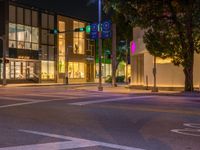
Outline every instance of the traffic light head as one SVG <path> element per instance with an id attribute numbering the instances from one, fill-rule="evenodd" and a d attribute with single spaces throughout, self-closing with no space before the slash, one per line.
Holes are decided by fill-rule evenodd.
<path id="1" fill-rule="evenodd" d="M 54 30 L 50 30 L 50 34 L 55 34 L 55 35 L 59 34 L 59 30 L 57 29 L 52 29 Z"/>
<path id="2" fill-rule="evenodd" d="M 89 24 L 87 27 L 86 25 L 86 33 L 90 33 L 91 32 L 91 28 Z"/>
<path id="3" fill-rule="evenodd" d="M 85 28 L 76 28 L 75 27 L 74 32 L 84 32 L 85 30 Z"/>

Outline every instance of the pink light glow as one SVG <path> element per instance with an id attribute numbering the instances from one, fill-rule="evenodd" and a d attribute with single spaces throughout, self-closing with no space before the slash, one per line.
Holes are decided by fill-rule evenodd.
<path id="1" fill-rule="evenodd" d="M 134 54 L 136 50 L 136 45 L 134 41 L 132 41 L 131 44 L 131 53 Z"/>

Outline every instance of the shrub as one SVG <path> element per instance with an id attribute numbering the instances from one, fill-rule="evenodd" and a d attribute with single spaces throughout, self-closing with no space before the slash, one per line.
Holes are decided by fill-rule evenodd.
<path id="1" fill-rule="evenodd" d="M 125 76 L 117 76 L 116 78 L 116 82 L 121 83 L 123 83 L 125 79 Z M 108 75 L 110 76 L 107 76 L 105 82 L 108 83 L 112 83 L 112 76 Z"/>

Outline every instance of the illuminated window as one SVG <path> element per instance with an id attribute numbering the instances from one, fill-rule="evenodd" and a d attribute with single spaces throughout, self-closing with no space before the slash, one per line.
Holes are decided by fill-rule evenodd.
<path id="1" fill-rule="evenodd" d="M 165 58 L 167 59 L 158 58 L 157 56 L 156 61 L 156 63 L 159 64 L 168 64 L 172 62 L 172 59 L 170 58 Z"/>
<path id="2" fill-rule="evenodd" d="M 9 47 L 14 48 L 16 48 L 16 24 L 14 24 L 10 23 L 9 26 Z"/>
<path id="3" fill-rule="evenodd" d="M 74 54 L 84 54 L 85 52 L 85 32 L 74 32 L 73 35 L 73 50 Z M 73 21 L 73 29 L 85 27 L 85 24 L 77 21 Z"/>
<path id="4" fill-rule="evenodd" d="M 42 61 L 41 64 L 42 62 L 41 69 L 41 78 L 44 79 L 48 79 L 48 61 Z"/>
<path id="5" fill-rule="evenodd" d="M 39 48 L 39 32 L 38 28 L 29 26 L 25 26 L 20 24 L 17 24 L 9 23 L 9 47 L 12 48 L 27 49 L 34 50 L 38 50 Z"/>
<path id="6" fill-rule="evenodd" d="M 82 79 L 80 78 L 85 78 L 85 64 L 83 63 L 73 62 L 69 62 L 68 67 L 68 77 L 71 78 L 77 78 Z"/>
<path id="7" fill-rule="evenodd" d="M 65 33 L 60 33 L 59 36 L 59 40 L 58 44 L 59 48 L 59 55 L 58 53 L 59 59 L 58 63 L 59 69 L 59 73 L 65 73 Z M 59 31 L 65 31 L 65 22 L 59 21 Z"/>
<path id="8" fill-rule="evenodd" d="M 55 74 L 54 69 L 55 71 L 54 61 L 42 61 L 41 76 L 41 77 L 43 80 L 47 80 L 50 79 L 51 80 L 55 78 Z"/>

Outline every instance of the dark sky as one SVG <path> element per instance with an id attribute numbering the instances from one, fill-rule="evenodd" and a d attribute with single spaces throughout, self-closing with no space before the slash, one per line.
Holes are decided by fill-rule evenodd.
<path id="1" fill-rule="evenodd" d="M 94 22 L 98 21 L 98 17 L 97 19 L 98 13 L 98 7 L 97 2 L 93 4 L 88 5 L 88 2 L 91 0 L 15 0 L 23 3 L 35 6 L 41 8 L 49 10 L 54 10 L 54 11 L 62 13 L 68 16 L 70 16 L 78 18 L 85 20 Z"/>

